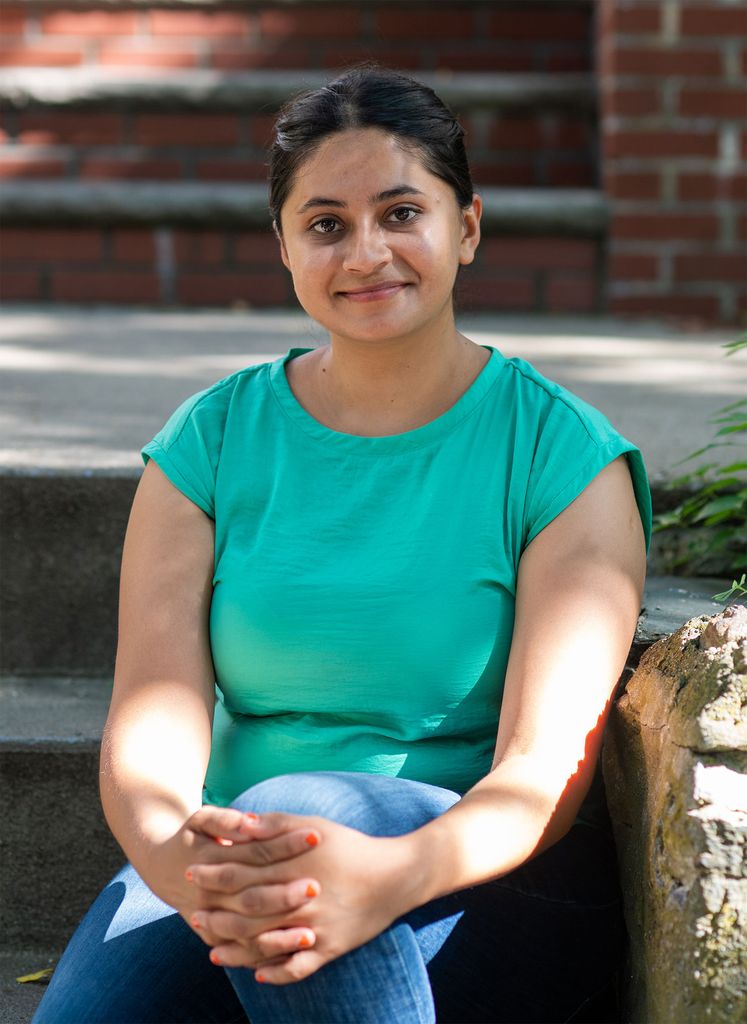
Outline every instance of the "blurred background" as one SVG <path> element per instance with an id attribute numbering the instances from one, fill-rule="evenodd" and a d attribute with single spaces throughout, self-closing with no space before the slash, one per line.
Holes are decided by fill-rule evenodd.
<path id="1" fill-rule="evenodd" d="M 137 0 L 5 0 L 0 13 L 0 199 L 3 217 L 1 294 L 5 300 L 40 303 L 111 303 L 170 308 L 204 306 L 247 308 L 295 305 L 291 284 L 268 230 L 265 154 L 274 113 L 287 97 L 367 57 L 413 73 L 435 87 L 465 125 L 476 187 L 486 197 L 485 236 L 476 265 L 461 277 L 460 307 L 467 311 L 600 313 L 669 317 L 700 325 L 747 325 L 747 4 L 730 0 L 175 0 L 154 5 Z"/>

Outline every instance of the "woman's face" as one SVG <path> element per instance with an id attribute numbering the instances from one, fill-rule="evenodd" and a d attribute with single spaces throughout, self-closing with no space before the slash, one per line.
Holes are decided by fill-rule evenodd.
<path id="1" fill-rule="evenodd" d="M 480 199 L 476 195 L 469 210 L 460 210 L 452 188 L 425 168 L 417 149 L 404 148 L 390 135 L 376 128 L 347 130 L 328 137 L 299 168 L 282 210 L 281 252 L 284 264 L 291 272 L 297 297 L 305 310 L 334 336 L 368 341 L 402 338 L 454 325 L 451 294 L 459 264 L 471 263 L 479 240 Z"/>

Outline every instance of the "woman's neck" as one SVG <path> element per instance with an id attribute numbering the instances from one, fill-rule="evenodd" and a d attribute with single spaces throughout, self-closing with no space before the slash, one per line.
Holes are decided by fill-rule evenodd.
<path id="1" fill-rule="evenodd" d="M 469 387 L 489 358 L 489 351 L 466 338 L 455 330 L 449 340 L 368 342 L 332 339 L 329 345 L 290 362 L 289 382 L 301 403 L 316 419 L 335 430 L 366 436 L 381 436 L 412 430 L 433 420 L 450 408 Z M 305 365 L 294 366 L 305 359 Z"/>

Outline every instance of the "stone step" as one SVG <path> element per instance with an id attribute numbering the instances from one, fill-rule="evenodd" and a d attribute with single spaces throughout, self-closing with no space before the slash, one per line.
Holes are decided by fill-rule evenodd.
<path id="1" fill-rule="evenodd" d="M 217 109 L 272 113 L 292 96 L 304 90 L 319 88 L 331 79 L 332 74 L 313 70 L 225 72 L 206 69 L 158 71 L 93 67 L 61 69 L 14 68 L 0 71 L 0 103 L 11 109 L 76 107 L 83 108 L 129 109 L 143 106 L 150 110 Z M 433 89 L 459 114 L 481 110 L 512 111 L 529 109 L 595 111 L 597 99 L 593 76 L 582 74 L 431 72 L 416 71 L 410 73 Z"/>
<path id="2" fill-rule="evenodd" d="M 46 180 L 4 182 L 0 186 L 0 215 L 4 224 L 88 226 L 106 224 L 133 225 L 179 225 L 195 227 L 231 226 L 269 230 L 270 222 L 266 184 L 229 184 L 186 182 L 81 182 L 50 179 Z M 487 235 L 550 235 L 555 237 L 602 238 L 608 222 L 607 200 L 602 192 L 592 189 L 514 189 L 489 187 L 479 190 L 485 204 L 481 226 Z"/>
<path id="3" fill-rule="evenodd" d="M 111 693 L 111 677 L 77 678 L 41 675 L 36 677 L 6 676 L 0 679 L 0 769 L 4 798 L 2 889 L 4 896 L 2 948 L 60 950 L 96 892 L 121 865 L 123 857 L 103 820 L 98 797 L 98 756 L 101 734 Z M 644 607 L 625 680 L 646 648 L 696 614 L 715 614 L 720 608 L 709 597 L 726 584 L 718 579 L 694 580 L 648 577 Z"/>

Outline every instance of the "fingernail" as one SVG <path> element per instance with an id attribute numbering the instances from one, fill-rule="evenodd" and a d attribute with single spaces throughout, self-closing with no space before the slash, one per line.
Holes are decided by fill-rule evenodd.
<path id="1" fill-rule="evenodd" d="M 199 929 L 203 926 L 202 925 L 201 921 L 194 917 L 191 919 L 191 923 L 194 928 Z"/>
<path id="2" fill-rule="evenodd" d="M 300 937 L 298 944 L 300 948 L 308 948 L 311 944 L 311 939 L 305 934 Z"/>
<path id="3" fill-rule="evenodd" d="M 191 870 L 187 869 L 185 872 L 185 877 L 187 881 L 193 881 L 193 874 Z"/>
<path id="4" fill-rule="evenodd" d="M 215 837 L 215 841 L 220 845 L 225 846 L 232 846 L 233 844 L 232 840 L 222 837 Z"/>
<path id="5" fill-rule="evenodd" d="M 311 884 L 307 884 L 306 895 L 309 899 L 318 895 L 318 890 Z"/>
<path id="6" fill-rule="evenodd" d="M 315 834 L 311 833 L 304 838 L 307 844 L 313 847 L 318 844 L 318 838 Z"/>
<path id="7" fill-rule="evenodd" d="M 264 975 L 259 972 L 255 974 L 255 980 L 260 983 L 265 983 L 266 979 Z"/>
<path id="8" fill-rule="evenodd" d="M 222 963 L 215 951 L 212 949 L 209 955 L 209 958 L 212 963 L 217 966 L 221 966 Z"/>
<path id="9" fill-rule="evenodd" d="M 244 817 L 248 819 L 249 821 L 253 822 L 257 822 L 259 819 L 258 815 L 251 812 L 245 812 Z"/>

